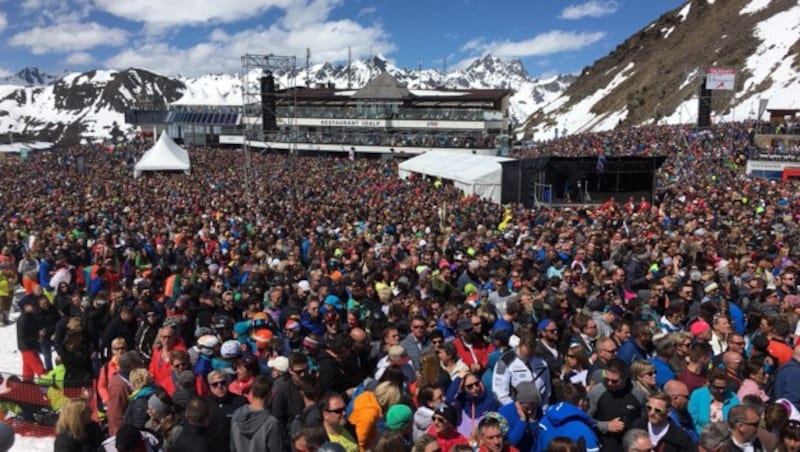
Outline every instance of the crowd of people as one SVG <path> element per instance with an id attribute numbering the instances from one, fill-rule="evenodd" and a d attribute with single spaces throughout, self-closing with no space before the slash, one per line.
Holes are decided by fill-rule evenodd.
<path id="1" fill-rule="evenodd" d="M 553 152 L 576 155 L 657 153 L 667 155 L 653 202 L 606 202 L 598 206 L 529 209 L 519 205 L 499 206 L 461 193 L 448 183 L 417 178 L 399 180 L 394 160 L 343 159 L 254 154 L 249 185 L 237 150 L 191 149 L 192 175 L 158 173 L 132 179 L 132 149 L 76 148 L 33 154 L 25 161 L 0 161 L 0 266 L 0 322 L 10 324 L 15 310 L 22 381 L 43 384 L 56 379 L 64 390 L 58 405 L 55 451 L 94 451 L 99 446 L 124 451 L 444 451 L 800 451 L 800 360 L 796 258 L 800 255 L 800 191 L 797 183 L 751 179 L 743 173 L 742 164 L 753 143 L 743 124 L 730 124 L 705 133 L 663 125 L 568 137 L 551 143 Z M 26 292 L 20 300 L 12 297 L 17 286 Z"/>

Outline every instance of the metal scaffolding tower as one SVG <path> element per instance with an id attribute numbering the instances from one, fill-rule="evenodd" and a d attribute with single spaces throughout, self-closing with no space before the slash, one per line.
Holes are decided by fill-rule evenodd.
<path id="1" fill-rule="evenodd" d="M 270 72 L 274 77 L 276 91 L 296 87 L 296 56 L 286 56 L 247 54 L 241 57 L 242 67 L 242 120 L 243 132 L 242 151 L 244 158 L 244 188 L 249 197 L 250 189 L 250 182 L 254 176 L 253 172 L 251 154 L 252 142 L 260 141 L 265 143 L 270 141 L 270 135 L 275 135 L 277 131 L 265 131 L 263 125 L 263 103 L 260 79 Z M 280 118 L 277 125 L 280 130 L 295 135 L 296 129 L 295 115 L 296 107 L 296 96 L 294 89 L 289 96 L 281 95 L 276 98 L 273 114 L 275 118 Z M 288 107 L 289 114 L 277 115 L 280 107 Z M 289 153 L 295 153 L 296 149 L 290 148 Z"/>

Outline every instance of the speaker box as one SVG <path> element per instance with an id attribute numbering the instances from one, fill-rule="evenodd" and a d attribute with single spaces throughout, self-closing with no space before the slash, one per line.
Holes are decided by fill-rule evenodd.
<path id="1" fill-rule="evenodd" d="M 711 126 L 711 112 L 712 90 L 706 89 L 706 78 L 704 77 L 701 84 L 699 93 L 698 104 L 698 113 L 697 126 L 700 128 L 706 128 Z"/>
<path id="2" fill-rule="evenodd" d="M 260 83 L 262 103 L 262 121 L 264 133 L 277 132 L 276 110 L 275 87 L 275 80 L 273 74 L 270 72 L 266 72 L 264 76 L 260 79 Z"/>

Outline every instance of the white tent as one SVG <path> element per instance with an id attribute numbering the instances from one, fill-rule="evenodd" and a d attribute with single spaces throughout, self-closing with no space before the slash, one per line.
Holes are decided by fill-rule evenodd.
<path id="1" fill-rule="evenodd" d="M 411 173 L 415 173 L 453 181 L 454 185 L 468 195 L 475 194 L 496 203 L 501 203 L 502 167 L 499 162 L 514 160 L 510 158 L 470 154 L 458 152 L 437 150 L 428 152 L 402 162 L 399 166 L 399 176 L 406 179 Z"/>
<path id="2" fill-rule="evenodd" d="M 176 144 L 164 131 L 159 138 L 155 145 L 147 151 L 135 165 L 134 177 L 139 177 L 143 171 L 183 171 L 188 174 L 191 167 L 190 159 L 187 151 Z"/>

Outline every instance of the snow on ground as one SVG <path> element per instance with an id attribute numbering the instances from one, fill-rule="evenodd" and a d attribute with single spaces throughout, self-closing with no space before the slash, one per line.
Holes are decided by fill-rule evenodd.
<path id="1" fill-rule="evenodd" d="M 747 60 L 744 66 L 752 75 L 743 85 L 743 90 L 741 96 L 737 96 L 737 102 L 741 103 L 752 97 L 756 93 L 748 92 L 764 80 L 782 81 L 782 85 L 775 83 L 764 93 L 758 96 L 770 99 L 769 108 L 797 108 L 800 103 L 800 85 L 797 73 L 792 67 L 793 58 L 785 58 L 786 54 L 793 45 L 800 30 L 800 5 L 799 5 L 766 19 L 757 25 L 755 33 L 762 41 L 758 48 Z"/>
<path id="2" fill-rule="evenodd" d="M 630 62 L 624 69 L 620 70 L 612 80 L 607 84 L 605 88 L 597 91 L 571 107 L 569 113 L 561 117 L 559 124 L 556 125 L 562 133 L 565 128 L 568 134 L 574 134 L 584 132 L 588 130 L 601 130 L 598 128 L 592 128 L 598 123 L 608 127 L 602 130 L 606 130 L 612 128 L 616 125 L 620 118 L 624 118 L 623 114 L 627 114 L 627 109 L 613 113 L 609 116 L 599 117 L 594 113 L 590 109 L 599 101 L 605 97 L 634 73 L 634 63 Z M 553 136 L 554 132 L 552 127 L 546 127 L 540 132 L 540 136 Z M 547 106 L 547 110 L 552 111 L 560 106 L 558 100 Z"/>
<path id="3" fill-rule="evenodd" d="M 691 2 L 687 2 L 687 4 L 678 12 L 678 16 L 682 17 L 681 18 L 681 22 L 685 21 L 688 16 L 689 13 L 692 5 Z"/>
<path id="4" fill-rule="evenodd" d="M 740 15 L 752 14 L 761 10 L 765 8 L 770 4 L 772 0 L 751 0 L 749 4 L 744 7 L 740 12 Z"/>
<path id="5" fill-rule="evenodd" d="M 21 356 L 16 347 L 16 326 L 14 324 L 4 327 L 0 327 L 0 372 L 6 372 L 16 374 L 21 372 L 22 365 Z M 53 446 L 54 438 L 47 438 L 25 437 L 18 435 L 15 440 L 15 444 L 11 449 L 12 452 L 49 452 L 53 450 Z M 16 320 L 19 314 L 12 314 L 12 319 Z"/>

